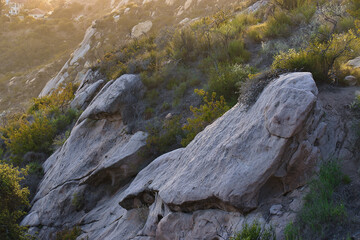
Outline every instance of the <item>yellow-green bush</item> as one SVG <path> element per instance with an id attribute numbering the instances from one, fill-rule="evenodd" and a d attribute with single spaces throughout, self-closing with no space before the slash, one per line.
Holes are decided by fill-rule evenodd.
<path id="1" fill-rule="evenodd" d="M 100 72 L 107 76 L 108 79 L 111 80 L 115 79 L 124 74 L 130 72 L 134 72 L 139 73 L 144 70 L 149 71 L 155 71 L 158 66 L 158 57 L 157 46 L 155 42 L 154 36 L 144 36 L 139 39 L 135 39 L 124 45 L 116 51 L 109 52 L 105 53 L 101 60 L 99 60 L 99 66 Z M 142 63 L 138 65 L 131 66 L 135 62 Z"/>
<path id="2" fill-rule="evenodd" d="M 59 87 L 50 95 L 41 98 L 33 99 L 33 103 L 29 109 L 27 114 L 15 116 L 9 120 L 6 126 L 0 128 L 0 131 L 5 142 L 7 148 L 12 155 L 12 158 L 15 163 L 20 164 L 22 160 L 23 155 L 29 152 L 40 152 L 48 154 L 52 152 L 52 145 L 56 135 L 65 130 L 79 115 L 78 111 L 69 108 L 69 104 L 74 97 L 74 93 L 77 87 L 72 84 L 68 84 Z"/>
<path id="3" fill-rule="evenodd" d="M 209 92 L 216 92 L 220 96 L 226 96 L 226 100 L 230 105 L 234 105 L 237 101 L 239 88 L 242 82 L 244 82 L 248 78 L 249 74 L 254 73 L 254 69 L 246 65 L 232 64 L 234 65 L 228 64 L 221 64 L 215 67 L 210 70 L 209 83 Z"/>
<path id="4" fill-rule="evenodd" d="M 205 53 L 200 51 L 199 46 L 201 43 L 199 38 L 199 34 L 196 34 L 195 30 L 189 27 L 183 29 L 181 29 L 176 32 L 173 37 L 170 47 L 173 58 L 187 62 L 195 61 L 199 56 L 201 53 L 200 57 L 203 53 Z M 206 46 L 206 43 L 202 45 Z M 211 41 L 210 38 L 209 41 Z"/>
<path id="5" fill-rule="evenodd" d="M 38 111 L 45 111 L 45 113 L 52 113 L 52 111 L 60 110 L 61 111 L 65 110 L 68 106 L 74 97 L 76 95 L 74 95 L 78 87 L 78 85 L 71 83 L 67 83 L 69 84 L 59 86 L 58 88 L 54 90 L 51 94 L 40 98 L 34 98 L 31 106 L 28 111 L 29 114 L 32 114 Z"/>
<path id="6" fill-rule="evenodd" d="M 26 228 L 19 226 L 18 221 L 25 213 L 23 209 L 29 206 L 28 196 L 30 191 L 26 188 L 21 187 L 20 183 L 24 178 L 23 176 L 27 174 L 27 170 L 23 169 L 15 168 L 12 166 L 0 161 L 0 239 L 7 240 L 22 239 L 26 239 L 26 235 L 25 232 Z"/>
<path id="7" fill-rule="evenodd" d="M 261 226 L 261 225 L 258 221 L 254 221 L 250 226 L 247 222 L 242 226 L 242 230 L 236 233 L 235 232 L 235 236 L 230 238 L 230 240 L 276 240 L 276 237 L 274 229 L 270 227 L 269 228 Z"/>
<path id="8" fill-rule="evenodd" d="M 75 240 L 80 236 L 82 232 L 81 228 L 76 226 L 77 227 L 75 227 L 71 229 L 67 229 L 60 231 L 56 233 L 56 240 Z"/>
<path id="9" fill-rule="evenodd" d="M 295 13 L 295 19 L 299 17 L 298 21 L 299 19 L 300 21 L 298 22 L 304 22 L 307 24 L 309 24 L 316 11 L 316 5 L 314 4 L 308 4 L 304 5 L 295 9 L 293 12 L 294 15 Z"/>
<path id="10" fill-rule="evenodd" d="M 352 16 L 356 18 L 360 19 L 360 0 L 349 0 L 349 6 L 348 11 L 351 15 Z"/>
<path id="11" fill-rule="evenodd" d="M 195 137 L 198 133 L 202 131 L 205 127 L 224 114 L 229 108 L 225 101 L 224 97 L 220 96 L 219 100 L 217 100 L 215 91 L 211 94 L 203 90 L 195 89 L 195 93 L 199 95 L 199 96 L 203 98 L 204 104 L 198 108 L 191 106 L 190 109 L 193 114 L 193 118 L 188 118 L 186 123 L 182 128 L 187 136 L 181 141 L 182 146 L 187 146 Z"/>
<path id="12" fill-rule="evenodd" d="M 283 9 L 288 10 L 292 10 L 301 7 L 306 4 L 310 4 L 308 3 L 314 2 L 314 0 L 272 0 L 272 2 Z"/>
<path id="13" fill-rule="evenodd" d="M 287 52 L 280 52 L 274 59 L 272 66 L 273 69 L 287 70 L 292 71 L 308 71 L 312 73 L 316 81 L 321 82 L 331 82 L 338 79 L 338 76 L 341 76 L 341 64 L 355 56 L 358 51 L 359 45 L 359 38 L 350 30 L 347 34 L 334 34 L 328 42 L 318 42 L 316 41 L 312 43 L 305 49 L 297 50 L 291 49 Z"/>
<path id="14" fill-rule="evenodd" d="M 49 153 L 51 148 L 53 138 L 55 138 L 56 130 L 50 120 L 45 116 L 35 115 L 33 121 L 31 122 L 26 119 L 19 119 L 16 123 L 9 126 L 4 131 L 5 135 L 4 139 L 7 147 L 14 156 L 16 162 L 20 163 L 22 156 L 26 153 L 31 151 L 38 152 L 42 152 Z"/>
<path id="15" fill-rule="evenodd" d="M 244 41 L 242 40 L 232 40 L 229 44 L 228 49 L 228 53 L 230 57 L 231 60 L 238 63 L 245 63 L 249 61 L 251 55 L 249 51 L 246 50 Z"/>
<path id="16" fill-rule="evenodd" d="M 270 38 L 285 37 L 289 36 L 291 31 L 291 27 L 293 23 L 292 20 L 288 14 L 282 11 L 276 11 L 274 15 L 268 20 L 264 30 L 264 36 Z"/>

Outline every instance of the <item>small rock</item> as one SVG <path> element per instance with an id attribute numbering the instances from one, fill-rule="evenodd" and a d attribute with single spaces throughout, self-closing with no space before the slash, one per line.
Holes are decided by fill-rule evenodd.
<path id="1" fill-rule="evenodd" d="M 165 118 L 167 120 L 171 119 L 172 117 L 172 113 L 168 113 Z"/>
<path id="2" fill-rule="evenodd" d="M 359 68 L 360 66 L 360 57 L 356 57 L 358 58 L 353 59 L 349 61 L 348 61 L 347 65 L 348 65 L 354 68 Z"/>
<path id="3" fill-rule="evenodd" d="M 273 215 L 281 215 L 282 213 L 281 208 L 282 210 L 282 205 L 278 204 L 279 205 L 273 205 L 270 209 L 270 214 Z"/>
<path id="4" fill-rule="evenodd" d="M 351 75 L 347 76 L 344 78 L 344 82 L 345 81 L 347 85 L 351 86 L 355 86 L 357 85 L 357 81 L 356 77 L 355 77 Z"/>
<path id="5" fill-rule="evenodd" d="M 148 20 L 149 21 L 142 22 L 138 24 L 132 28 L 131 37 L 133 38 L 137 38 L 144 34 L 145 34 L 150 31 L 153 25 L 153 23 L 152 22 Z"/>

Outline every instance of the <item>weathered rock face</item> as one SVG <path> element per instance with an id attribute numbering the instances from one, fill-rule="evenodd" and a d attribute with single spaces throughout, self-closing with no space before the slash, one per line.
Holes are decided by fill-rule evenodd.
<path id="1" fill-rule="evenodd" d="M 95 120 L 105 119 L 116 119 L 120 120 L 126 115 L 130 115 L 133 110 L 131 107 L 144 92 L 142 83 L 140 77 L 137 75 L 125 74 L 113 82 L 111 81 L 107 83 L 90 104 L 79 118 L 79 122 L 87 118 Z"/>
<path id="2" fill-rule="evenodd" d="M 143 167 L 147 160 L 142 157 L 139 153 L 146 143 L 147 133 L 139 132 L 132 135 L 126 133 L 126 127 L 120 118 L 111 118 L 114 113 L 117 117 L 119 113 L 111 110 L 119 108 L 124 104 L 131 104 L 131 100 L 136 101 L 135 97 L 141 93 L 143 87 L 137 75 L 126 75 L 113 82 L 108 83 L 104 88 L 94 99 L 74 128 L 65 144 L 48 159 L 43 165 L 45 174 L 33 202 L 33 207 L 29 215 L 23 220 L 23 224 L 33 226 L 45 226 L 40 234 L 41 238 L 48 239 L 50 233 L 55 229 L 81 220 L 86 222 L 87 218 L 83 218 L 84 212 L 97 211 L 95 207 L 98 201 L 111 198 L 113 191 L 124 185 Z M 89 119 L 94 111 L 100 113 L 96 119 Z M 103 108 L 96 108 L 96 106 L 103 106 Z M 133 98 L 128 98 L 129 94 Z"/>
<path id="3" fill-rule="evenodd" d="M 319 154 L 318 148 L 313 146 L 317 136 L 312 137 L 302 133 L 311 132 L 317 127 L 319 118 L 314 122 L 307 122 L 309 118 L 313 118 L 317 93 L 317 88 L 310 73 L 297 73 L 283 76 L 269 85 L 261 95 L 257 102 L 247 112 L 242 106 L 236 106 L 197 136 L 187 147 L 165 155 L 157 159 L 140 173 L 125 192 L 121 205 L 128 209 L 134 208 L 145 192 L 157 192 L 163 201 L 173 210 L 186 212 L 210 208 L 219 208 L 225 210 L 247 212 L 257 207 L 259 194 L 267 181 L 273 177 L 279 178 L 286 188 L 280 189 L 282 192 L 291 190 L 303 184 L 306 179 L 306 175 L 314 164 Z M 296 175 L 287 176 L 293 165 L 298 165 Z"/>
<path id="4" fill-rule="evenodd" d="M 88 85 L 80 89 L 79 90 L 76 94 L 76 96 L 72 102 L 71 101 L 70 107 L 72 108 L 84 110 L 90 103 L 96 93 L 101 87 L 104 83 L 105 82 L 104 80 L 100 80 Z"/>
<path id="5" fill-rule="evenodd" d="M 335 103 L 320 94 L 310 73 L 294 73 L 284 75 L 272 81 L 264 90 L 255 104 L 249 107 L 238 104 L 199 134 L 187 147 L 162 155 L 142 170 L 148 162 L 138 154 L 145 143 L 146 134 L 141 132 L 132 135 L 126 134 L 126 127 L 122 120 L 123 109 L 134 100 L 142 87 L 136 75 L 126 75 L 105 85 L 86 109 L 64 146 L 49 158 L 43 165 L 46 173 L 35 198 L 31 212 L 23 221 L 23 225 L 30 225 L 32 231 L 39 230 L 41 239 L 51 239 L 51 234 L 62 228 L 80 225 L 83 232 L 79 238 L 100 239 L 135 239 L 139 240 L 160 239 L 226 239 L 235 231 L 240 230 L 245 222 L 252 222 L 255 218 L 262 223 L 268 223 L 275 227 L 279 240 L 286 224 L 293 219 L 301 207 L 303 194 L 302 187 L 312 174 L 318 159 L 332 157 L 353 157 L 348 150 L 350 143 L 347 130 L 350 126 L 344 125 L 335 110 L 323 105 L 323 101 L 335 107 Z"/>

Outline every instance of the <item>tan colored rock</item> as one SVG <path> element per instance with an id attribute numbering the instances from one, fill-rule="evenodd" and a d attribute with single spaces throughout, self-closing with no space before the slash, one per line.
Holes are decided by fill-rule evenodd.
<path id="1" fill-rule="evenodd" d="M 133 38 L 137 38 L 144 34 L 145 34 L 150 31 L 153 25 L 152 21 L 148 20 L 149 21 L 142 22 L 138 24 L 132 28 L 131 37 Z"/>

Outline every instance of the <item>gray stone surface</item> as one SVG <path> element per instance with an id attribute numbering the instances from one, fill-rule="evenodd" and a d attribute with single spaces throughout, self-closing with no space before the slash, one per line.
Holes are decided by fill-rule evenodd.
<path id="1" fill-rule="evenodd" d="M 121 205 L 128 209 L 133 209 L 135 200 L 141 200 L 144 192 L 156 192 L 171 209 L 177 211 L 192 211 L 214 207 L 229 211 L 237 211 L 246 212 L 257 207 L 260 190 L 270 178 L 283 172 L 281 178 L 293 187 L 303 184 L 306 177 L 302 177 L 314 164 L 318 151 L 316 147 L 310 148 L 306 165 L 302 164 L 303 159 L 299 157 L 288 158 L 303 149 L 303 145 L 308 143 L 313 146 L 315 139 L 309 139 L 309 135 L 300 135 L 313 129 L 313 123 L 306 124 L 309 117 L 314 117 L 310 114 L 314 109 L 318 90 L 310 73 L 295 73 L 282 76 L 277 80 L 269 84 L 254 105 L 247 112 L 243 106 L 237 105 L 203 131 L 184 149 L 177 150 L 159 157 L 140 173 L 124 193 Z M 287 177 L 291 166 L 296 164 L 302 166 L 301 171 L 291 173 L 297 176 Z M 287 165 L 287 169 L 282 168 Z"/>
<path id="2" fill-rule="evenodd" d="M 101 87 L 104 83 L 104 80 L 100 80 L 88 86 L 83 88 L 81 92 L 77 93 L 75 98 L 73 100 L 70 105 L 71 108 L 75 108 L 83 110 L 88 106 L 96 93 Z"/>
<path id="3" fill-rule="evenodd" d="M 354 68 L 359 68 L 360 66 L 360 57 L 356 57 L 358 58 L 353 59 L 349 61 L 348 61 L 347 65 L 352 66 Z"/>
<path id="4" fill-rule="evenodd" d="M 296 213 L 301 209 L 305 188 L 301 188 L 313 174 L 317 160 L 332 157 L 355 158 L 350 149 L 354 140 L 349 131 L 351 124 L 343 122 L 342 118 L 348 115 L 345 105 L 351 103 L 353 97 L 349 92 L 355 92 L 355 88 L 323 90 L 319 93 L 310 73 L 291 73 L 273 80 L 264 90 L 255 104 L 249 108 L 237 105 L 203 131 L 185 148 L 176 150 L 161 156 L 150 163 L 139 154 L 145 144 L 146 134 L 141 132 L 132 135 L 126 134 L 125 125 L 122 120 L 121 109 L 132 102 L 127 100 L 132 88 L 139 90 L 137 76 L 129 75 L 106 84 L 91 103 L 73 130 L 67 142 L 44 163 L 45 176 L 36 195 L 31 211 L 22 223 L 30 226 L 30 232 L 39 231 L 39 239 L 51 239 L 51 234 L 65 227 L 81 226 L 82 234 L 78 239 L 129 239 L 144 240 L 167 239 L 213 239 L 217 237 L 225 239 L 242 228 L 244 223 L 251 223 L 256 220 L 265 225 L 272 225 L 279 240 L 284 238 L 283 231 L 287 224 L 295 219 Z M 74 205 L 74 195 L 82 200 Z M 345 96 L 340 101 L 338 96 Z"/>
<path id="5" fill-rule="evenodd" d="M 357 78 L 355 76 L 349 75 L 350 76 L 346 76 L 344 79 L 345 83 L 349 86 L 356 86 L 357 84 Z"/>
<path id="6" fill-rule="evenodd" d="M 21 223 L 36 228 L 44 225 L 40 232 L 41 239 L 50 239 L 52 231 L 83 221 L 91 225 L 93 215 L 105 206 L 110 206 L 104 213 L 111 214 L 104 219 L 104 215 L 100 216 L 106 227 L 122 214 L 126 216 L 131 214 L 127 212 L 118 205 L 118 199 L 114 198 L 113 192 L 123 186 L 145 166 L 148 160 L 140 154 L 146 143 L 147 134 L 143 132 L 138 132 L 132 135 L 126 133 L 126 127 L 121 119 L 105 118 L 95 120 L 87 117 L 102 115 L 107 116 L 119 113 L 113 110 L 128 103 L 129 97 L 133 90 L 134 83 L 126 80 L 131 79 L 138 79 L 138 76 L 126 76 L 105 86 L 100 95 L 92 101 L 91 111 L 88 111 L 89 115 L 83 116 L 72 130 L 70 136 L 62 147 L 53 154 L 43 165 L 45 175 L 39 187 L 30 212 Z M 135 224 L 126 220 L 124 227 L 134 234 L 126 224 Z M 136 98 L 139 94 L 134 94 L 131 98 Z M 92 233 L 93 229 L 89 233 L 96 235 L 101 233 Z M 137 229 L 142 225 L 137 224 Z M 102 203 L 98 208 L 98 202 Z M 77 196 L 77 200 L 73 199 Z"/>
<path id="7" fill-rule="evenodd" d="M 132 104 L 136 102 L 138 98 L 142 96 L 143 91 L 144 87 L 141 81 L 140 76 L 130 74 L 126 74 L 113 81 L 108 82 L 103 88 L 96 96 L 80 117 L 79 122 L 87 118 L 95 120 L 105 119 L 112 120 L 118 120 L 122 119 L 124 112 L 126 108 L 130 108 Z"/>

